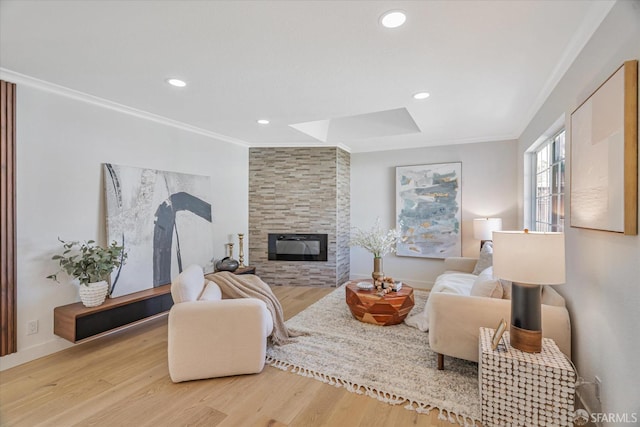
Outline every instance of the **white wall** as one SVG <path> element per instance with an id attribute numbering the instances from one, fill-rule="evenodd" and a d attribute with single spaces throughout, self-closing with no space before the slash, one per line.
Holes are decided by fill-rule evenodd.
<path id="1" fill-rule="evenodd" d="M 580 387 L 580 392 L 593 410 L 609 413 L 630 414 L 635 412 L 640 420 L 640 371 L 638 365 L 640 346 L 640 236 L 625 236 L 614 233 L 565 227 L 567 283 L 556 288 L 566 297 L 572 322 L 573 358 L 581 375 L 588 381 L 593 381 L 596 375 L 602 380 L 601 393 L 601 407 L 595 399 L 593 386 Z M 523 153 L 555 120 L 565 114 L 568 142 L 571 136 L 569 124 L 571 113 L 611 74 L 626 60 L 640 58 L 640 2 L 621 1 L 616 4 L 519 139 L 518 150 L 520 176 L 519 189 L 523 188 Z M 566 171 L 566 188 L 570 188 L 571 163 L 569 150 Z M 570 194 L 566 194 L 565 216 L 570 216 Z M 519 200 L 522 207 L 522 195 Z"/>
<path id="2" fill-rule="evenodd" d="M 480 241 L 473 239 L 472 223 L 474 218 L 492 216 L 503 218 L 503 229 L 514 229 L 517 224 L 517 145 L 515 141 L 505 141 L 364 153 L 352 153 L 351 158 L 351 226 L 369 229 L 375 222 L 376 218 L 380 216 L 383 227 L 395 228 L 395 166 L 455 162 L 462 162 L 462 247 L 464 256 L 478 257 Z M 436 259 L 401 257 L 391 254 L 384 257 L 384 272 L 395 279 L 405 281 L 413 286 L 430 288 L 438 274 L 444 271 L 443 260 Z M 351 249 L 351 278 L 370 278 L 373 267 L 372 255 L 363 249 L 355 247 Z"/>
<path id="3" fill-rule="evenodd" d="M 67 240 L 95 240 L 105 244 L 105 210 L 101 164 L 105 162 L 208 176 L 212 176 L 213 242 L 214 251 L 210 257 L 222 258 L 229 233 L 247 232 L 248 217 L 248 148 L 242 147 L 49 92 L 22 84 L 17 85 L 17 255 L 18 353 L 0 358 L 0 368 L 5 369 L 70 346 L 67 341 L 53 335 L 53 307 L 78 301 L 77 288 L 64 280 L 60 285 L 44 277 L 57 271 L 55 262 L 49 258 L 61 248 L 57 236 Z M 39 333 L 26 336 L 27 321 L 39 320 Z"/>

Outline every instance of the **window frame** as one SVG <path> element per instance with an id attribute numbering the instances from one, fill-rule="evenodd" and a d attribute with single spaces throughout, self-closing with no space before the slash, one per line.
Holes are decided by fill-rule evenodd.
<path id="1" fill-rule="evenodd" d="M 566 217 L 565 213 L 564 204 L 566 200 L 566 188 L 565 184 L 566 170 L 566 160 L 567 156 L 566 149 L 566 128 L 562 127 L 555 132 L 549 137 L 545 138 L 542 142 L 529 152 L 530 156 L 531 177 L 530 182 L 530 229 L 533 231 L 554 231 L 563 232 L 565 227 L 565 221 Z M 539 200 L 543 197 L 548 197 L 550 200 L 549 207 L 553 212 L 553 196 L 557 197 L 561 196 L 563 209 L 558 216 L 562 221 L 553 222 L 553 214 L 552 217 L 552 222 L 540 221 L 538 217 L 538 208 Z M 542 170 L 538 172 L 538 154 L 549 147 L 553 150 L 553 157 L 547 166 Z M 549 178 L 549 185 L 550 191 L 548 195 L 540 197 L 538 193 L 538 177 L 542 172 L 546 173 Z M 554 192 L 553 177 L 553 169 L 557 164 L 561 169 L 562 192 Z M 557 139 L 562 133 L 564 139 L 563 144 L 564 148 L 562 158 L 556 158 L 555 155 Z M 546 223 L 549 229 L 539 230 L 538 223 Z"/>

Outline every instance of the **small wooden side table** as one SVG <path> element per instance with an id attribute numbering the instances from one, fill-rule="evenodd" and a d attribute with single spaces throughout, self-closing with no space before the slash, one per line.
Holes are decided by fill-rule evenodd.
<path id="1" fill-rule="evenodd" d="M 254 266 L 247 266 L 245 267 L 236 269 L 234 272 L 234 274 L 238 275 L 247 274 L 256 274 L 256 267 Z"/>
<path id="2" fill-rule="evenodd" d="M 573 426 L 575 385 L 576 377 L 571 364 L 560 350 L 552 339 L 543 338 L 541 353 L 526 353 L 511 347 L 508 333 L 503 334 L 503 340 L 494 351 L 490 348 L 494 329 L 480 327 L 479 342 L 479 369 L 478 369 L 483 425 L 554 426 Z"/>
<path id="3" fill-rule="evenodd" d="M 393 291 L 383 296 L 377 295 L 377 290 L 362 290 L 357 287 L 357 283 L 362 282 L 357 280 L 348 283 L 345 290 L 346 294 L 346 302 L 351 312 L 356 319 L 363 322 L 384 326 L 399 324 L 403 321 L 414 306 L 414 299 L 413 288 L 405 284 L 398 292 Z"/>
<path id="4" fill-rule="evenodd" d="M 232 273 L 236 275 L 251 274 L 256 274 L 256 267 L 254 266 L 246 266 L 242 268 L 238 268 L 234 271 Z M 214 270 L 213 272 L 205 273 L 206 274 L 204 275 L 209 274 L 217 273 L 223 270 Z"/>

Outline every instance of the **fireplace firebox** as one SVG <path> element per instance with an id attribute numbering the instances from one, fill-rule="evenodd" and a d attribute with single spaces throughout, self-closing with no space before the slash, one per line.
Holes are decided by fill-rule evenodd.
<path id="1" fill-rule="evenodd" d="M 268 260 L 283 261 L 327 261 L 327 234 L 298 234 L 268 233 Z"/>

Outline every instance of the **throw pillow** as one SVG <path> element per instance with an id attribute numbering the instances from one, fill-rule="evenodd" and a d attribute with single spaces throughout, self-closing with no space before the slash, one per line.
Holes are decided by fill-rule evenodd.
<path id="1" fill-rule="evenodd" d="M 205 282 L 204 275 L 202 267 L 194 264 L 187 267 L 172 281 L 171 290 L 172 298 L 176 304 L 183 302 L 196 301 L 203 289 Z"/>
<path id="2" fill-rule="evenodd" d="M 511 287 L 513 282 L 501 279 L 500 278 L 500 283 L 503 289 L 503 294 L 502 299 L 506 299 L 511 300 L 512 291 Z"/>
<path id="3" fill-rule="evenodd" d="M 222 293 L 220 288 L 215 282 L 207 281 L 204 289 L 202 293 L 197 300 L 202 301 L 216 301 L 222 299 Z"/>
<path id="4" fill-rule="evenodd" d="M 493 247 L 492 242 L 486 242 L 483 246 L 480 252 L 480 255 L 472 274 L 478 275 L 487 268 L 492 266 Z"/>
<path id="5" fill-rule="evenodd" d="M 566 305 L 565 299 L 553 288 L 549 285 L 544 285 L 546 286 L 542 286 L 541 294 L 541 304 L 561 307 L 565 307 Z"/>
<path id="6" fill-rule="evenodd" d="M 497 298 L 499 299 L 503 297 L 503 289 L 499 280 L 493 278 L 492 267 L 488 267 L 477 277 L 471 289 L 470 295 L 475 296 L 493 298 Z"/>

